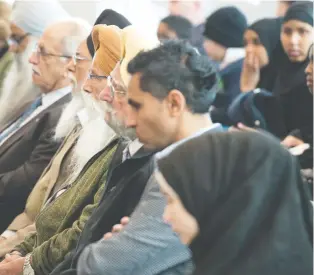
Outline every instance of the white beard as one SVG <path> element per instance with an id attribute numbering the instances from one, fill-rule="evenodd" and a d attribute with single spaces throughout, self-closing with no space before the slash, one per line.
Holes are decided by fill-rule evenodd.
<path id="1" fill-rule="evenodd" d="M 23 53 L 15 54 L 14 60 L 4 80 L 2 90 L 0 94 L 0 127 L 5 125 L 13 119 L 21 109 L 23 107 L 28 103 L 33 102 L 41 93 L 39 87 L 35 86 L 32 81 L 32 65 L 28 61 L 33 49 L 37 39 L 33 38 L 30 38 L 29 44 Z"/>
<path id="2" fill-rule="evenodd" d="M 77 142 L 75 146 L 74 151 L 72 158 L 70 167 L 71 171 L 70 181 L 74 180 L 82 170 L 88 161 L 96 154 L 106 147 L 116 136 L 115 132 L 108 126 L 104 120 L 93 107 L 89 105 L 88 108 L 85 104 L 88 117 L 88 121 L 83 125 Z"/>
<path id="3" fill-rule="evenodd" d="M 73 93 L 72 95 L 72 99 L 69 104 L 65 107 L 59 120 L 55 130 L 55 135 L 54 137 L 56 141 L 60 141 L 68 135 L 74 128 L 78 123 L 77 113 L 84 108 L 84 102 L 82 98 L 81 93 Z"/>

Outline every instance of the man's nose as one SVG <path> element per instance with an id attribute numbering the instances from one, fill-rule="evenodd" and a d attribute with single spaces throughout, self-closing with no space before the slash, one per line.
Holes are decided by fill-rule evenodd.
<path id="1" fill-rule="evenodd" d="M 125 110 L 125 122 L 126 126 L 132 128 L 136 127 L 136 116 L 134 112 L 130 106 L 128 105 Z"/>
<path id="2" fill-rule="evenodd" d="M 99 99 L 102 101 L 107 101 L 105 102 L 111 103 L 113 100 L 110 90 L 109 86 L 107 84 L 106 87 L 101 91 L 99 95 Z"/>
<path id="3" fill-rule="evenodd" d="M 32 53 L 29 58 L 29 63 L 35 65 L 39 64 L 38 63 L 38 58 L 36 53 L 32 52 Z"/>

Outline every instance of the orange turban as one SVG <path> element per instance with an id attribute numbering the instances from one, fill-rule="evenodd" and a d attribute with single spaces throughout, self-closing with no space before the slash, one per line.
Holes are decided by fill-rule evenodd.
<path id="1" fill-rule="evenodd" d="M 122 45 L 122 30 L 115 26 L 100 25 L 96 25 L 93 29 L 92 33 L 92 37 L 95 50 L 95 55 L 93 63 L 98 69 L 102 70 L 104 75 L 109 76 L 111 72 L 119 61 L 121 60 L 122 56 L 121 43 Z"/>

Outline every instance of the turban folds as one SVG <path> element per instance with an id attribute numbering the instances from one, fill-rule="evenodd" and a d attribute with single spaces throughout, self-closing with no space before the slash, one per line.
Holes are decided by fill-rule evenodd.
<path id="1" fill-rule="evenodd" d="M 98 25 L 93 28 L 92 37 L 95 51 L 95 55 L 93 65 L 94 65 L 103 72 L 104 75 L 109 76 L 111 72 L 119 61 L 121 60 L 122 56 L 121 46 L 122 42 L 122 30 L 115 26 Z"/>

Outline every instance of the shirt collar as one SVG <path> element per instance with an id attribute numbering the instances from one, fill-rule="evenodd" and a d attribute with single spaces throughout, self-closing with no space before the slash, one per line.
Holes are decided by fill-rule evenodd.
<path id="1" fill-rule="evenodd" d="M 219 123 L 215 123 L 208 127 L 202 128 L 198 131 L 192 135 L 173 144 L 169 146 L 160 152 L 156 154 L 156 158 L 161 158 L 167 155 L 171 152 L 179 145 L 185 142 L 190 139 L 194 138 L 203 134 L 208 131 L 215 132 L 222 132 L 223 130 L 223 128 L 221 124 Z"/>
<path id="2" fill-rule="evenodd" d="M 141 147 L 142 149 L 143 144 L 137 139 L 136 139 L 130 143 L 128 147 L 129 152 L 131 157 L 132 157 L 138 152 Z"/>
<path id="3" fill-rule="evenodd" d="M 72 91 L 72 86 L 69 86 L 62 88 L 42 95 L 42 106 L 46 108 L 54 103 L 63 97 L 68 94 Z"/>

